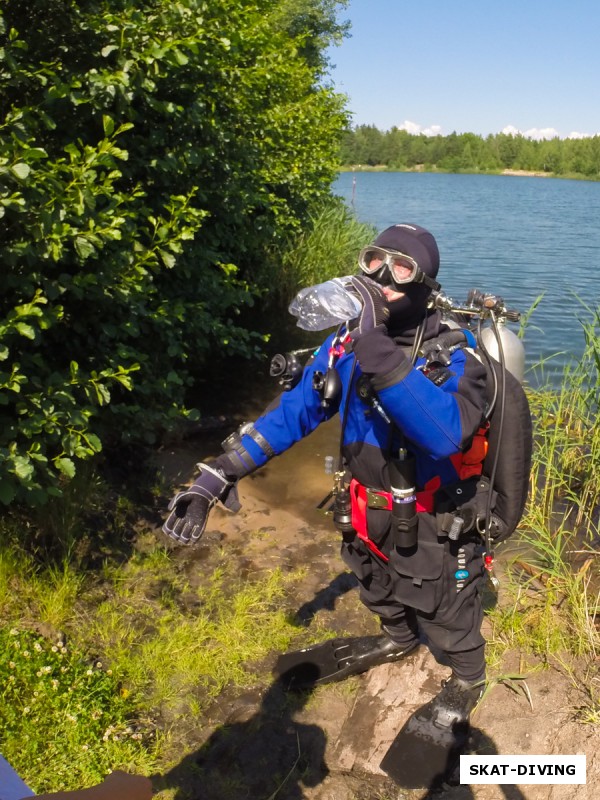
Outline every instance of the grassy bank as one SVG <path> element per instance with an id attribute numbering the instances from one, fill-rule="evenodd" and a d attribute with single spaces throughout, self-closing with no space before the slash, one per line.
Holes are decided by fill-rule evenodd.
<path id="1" fill-rule="evenodd" d="M 157 540 L 155 534 L 139 535 L 137 545 L 126 558 L 107 558 L 97 574 L 74 557 L 58 565 L 28 555 L 26 546 L 4 537 L 0 553 L 0 685 L 4 686 L 0 711 L 0 751 L 37 792 L 94 784 L 116 767 L 150 775 L 162 766 L 174 738 L 179 742 L 182 728 L 200 724 L 203 716 L 225 687 L 234 686 L 239 690 L 263 682 L 259 665 L 270 653 L 286 650 L 299 628 L 286 614 L 286 598 L 300 574 L 275 571 L 252 580 L 240 580 L 236 563 L 223 552 L 218 558 L 218 566 L 204 575 L 201 583 L 193 586 L 187 573 L 187 552 L 178 557 Z"/>

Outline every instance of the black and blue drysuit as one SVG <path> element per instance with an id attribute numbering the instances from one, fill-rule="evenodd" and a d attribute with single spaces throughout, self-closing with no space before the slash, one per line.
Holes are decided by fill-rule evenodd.
<path id="1" fill-rule="evenodd" d="M 345 466 L 350 476 L 371 489 L 390 491 L 389 460 L 401 442 L 415 455 L 417 489 L 421 489 L 437 475 L 442 486 L 455 483 L 459 476 L 451 457 L 465 450 L 481 425 L 485 410 L 486 370 L 472 349 L 462 347 L 451 354 L 451 362 L 431 380 L 422 370 L 423 358 L 413 364 L 409 355 L 415 332 L 382 336 L 381 330 L 374 330 L 363 335 L 363 346 L 371 335 L 378 351 L 376 367 L 368 376 L 375 396 L 391 425 L 369 400 L 361 399 L 356 388 L 362 376 L 360 346 L 342 354 L 335 365 L 343 386 L 339 398 L 324 408 L 319 392 L 312 386 L 315 371 L 326 372 L 333 335 L 329 336 L 306 366 L 298 384 L 290 392 L 283 392 L 254 424 L 255 435 L 243 435 L 240 448 L 252 459 L 248 472 L 266 463 L 272 455 L 281 454 L 337 412 L 345 420 L 342 449 Z M 420 636 L 445 653 L 457 677 L 474 683 L 484 675 L 484 641 L 480 631 L 482 611 L 483 546 L 481 536 L 474 530 L 464 532 L 453 542 L 440 529 L 435 513 L 419 513 L 417 549 L 405 554 L 392 545 L 390 510 L 367 508 L 368 536 L 388 561 L 379 557 L 357 536 L 343 536 L 342 558 L 359 580 L 361 601 L 378 616 L 387 635 L 400 645 L 410 645 Z M 447 330 L 437 311 L 426 316 L 424 340 L 431 340 Z"/>

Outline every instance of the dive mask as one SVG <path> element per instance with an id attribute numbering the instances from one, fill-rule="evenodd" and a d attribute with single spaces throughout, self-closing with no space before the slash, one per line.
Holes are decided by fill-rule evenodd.
<path id="1" fill-rule="evenodd" d="M 437 282 L 420 270 L 416 261 L 410 256 L 401 252 L 373 245 L 368 245 L 361 250 L 358 257 L 358 262 L 362 271 L 378 282 L 383 283 L 386 273 L 394 284 L 399 285 L 410 283 L 423 283 L 432 289 L 437 290 L 441 287 Z"/>

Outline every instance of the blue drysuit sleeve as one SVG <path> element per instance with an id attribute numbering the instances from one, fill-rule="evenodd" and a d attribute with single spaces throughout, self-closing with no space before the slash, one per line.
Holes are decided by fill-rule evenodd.
<path id="1" fill-rule="evenodd" d="M 321 405 L 320 395 L 313 387 L 313 377 L 316 371 L 326 372 L 328 364 L 329 351 L 334 335 L 332 334 L 321 346 L 304 369 L 299 382 L 292 390 L 282 393 L 254 423 L 254 427 L 269 444 L 276 455 L 280 454 L 313 431 L 322 422 L 332 417 L 338 410 L 339 400 L 326 408 Z M 268 457 L 260 446 L 250 436 L 246 435 L 242 438 L 242 443 L 258 467 L 267 462 Z"/>
<path id="2" fill-rule="evenodd" d="M 470 350 L 458 350 L 453 354 L 450 366 L 452 377 L 440 386 L 436 385 L 406 359 L 399 369 L 387 375 L 375 375 L 372 382 L 382 405 L 405 435 L 422 450 L 435 459 L 445 458 L 461 450 L 469 441 L 481 424 L 485 409 L 485 368 Z"/>

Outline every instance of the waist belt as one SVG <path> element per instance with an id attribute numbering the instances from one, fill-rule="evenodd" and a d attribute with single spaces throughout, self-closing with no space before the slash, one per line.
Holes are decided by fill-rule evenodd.
<path id="1" fill-rule="evenodd" d="M 356 488 L 357 495 L 365 505 L 365 507 L 392 511 L 392 493 L 387 491 L 370 489 L 353 479 L 351 485 L 356 484 Z M 434 510 L 434 496 L 435 492 L 431 490 L 416 491 L 416 508 L 417 512 L 423 512 L 432 513 Z"/>
<path id="2" fill-rule="evenodd" d="M 357 535 L 373 553 L 383 560 L 387 562 L 388 558 L 369 537 L 367 522 L 367 509 L 371 508 L 392 511 L 392 493 L 382 490 L 376 490 L 368 488 L 353 478 L 349 487 L 351 502 L 352 525 Z M 417 500 L 416 505 L 417 512 L 423 512 L 432 513 L 434 509 L 434 491 L 425 490 L 416 493 Z"/>

